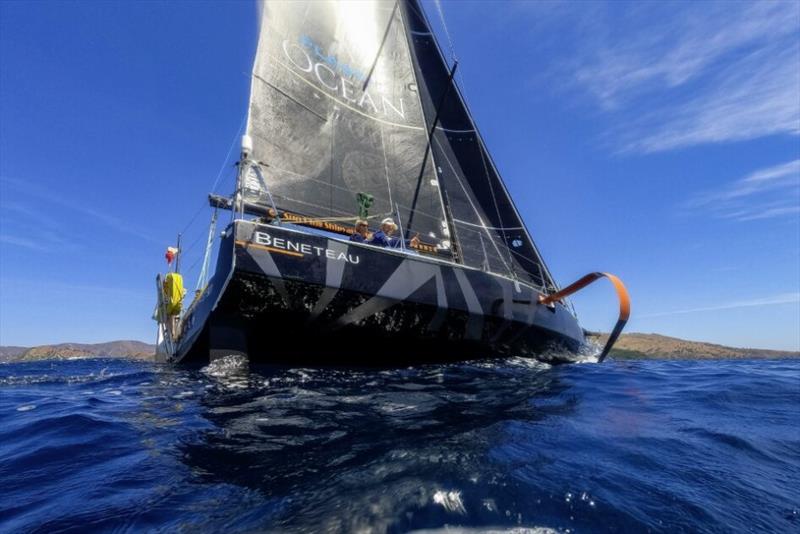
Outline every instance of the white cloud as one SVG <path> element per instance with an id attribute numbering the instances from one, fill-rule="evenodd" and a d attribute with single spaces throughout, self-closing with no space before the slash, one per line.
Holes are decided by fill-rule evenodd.
<path id="1" fill-rule="evenodd" d="M 693 210 L 712 214 L 720 218 L 748 221 L 800 214 L 800 158 L 784 163 L 758 170 L 718 190 L 700 193 L 685 203 L 684 207 Z"/>
<path id="2" fill-rule="evenodd" d="M 70 298 L 76 295 L 91 295 L 95 298 L 99 296 L 117 299 L 152 299 L 151 295 L 138 288 L 108 286 L 96 284 L 81 284 L 68 281 L 16 278 L 0 278 L 0 286 L 5 286 L 3 291 L 15 291 L 21 294 L 26 293 L 41 295 L 46 295 L 50 297 L 63 297 Z"/>
<path id="3" fill-rule="evenodd" d="M 768 297 L 756 298 L 752 299 L 709 306 L 648 314 L 639 315 L 638 318 L 658 317 L 711 311 L 715 311 L 755 307 L 800 303 L 800 292 L 789 292 Z"/>
<path id="4" fill-rule="evenodd" d="M 622 100 L 634 93 L 659 88 L 677 87 L 698 77 L 711 65 L 737 49 L 772 43 L 776 39 L 790 34 L 798 30 L 797 9 L 788 2 L 741 3 L 736 5 L 705 2 L 700 4 L 666 4 L 667 10 L 647 9 L 626 20 L 621 17 L 618 21 L 622 27 L 608 37 L 605 44 L 599 46 L 595 54 L 587 54 L 575 76 L 606 105 L 612 105 L 616 99 Z"/>
<path id="5" fill-rule="evenodd" d="M 738 181 L 726 192 L 722 194 L 722 198 L 731 199 L 745 196 L 769 189 L 779 188 L 788 185 L 797 185 L 796 183 L 800 177 L 800 158 L 786 163 L 767 168 L 754 172 Z"/>
<path id="6" fill-rule="evenodd" d="M 6 234 L 0 234 L 0 243 L 4 243 L 40 252 L 48 250 L 40 242 L 24 237 Z"/>
<path id="7" fill-rule="evenodd" d="M 67 251 L 82 248 L 80 244 L 63 232 L 63 223 L 42 210 L 38 210 L 18 202 L 9 202 L 1 201 L 0 206 L 0 226 L 4 230 L 0 237 L 0 242 L 39 251 Z M 15 231 L 9 232 L 9 226 L 16 230 L 16 234 L 23 234 L 29 236 L 15 235 Z"/>
<path id="8" fill-rule="evenodd" d="M 787 215 L 800 214 L 800 206 L 796 205 L 790 206 L 768 208 L 756 213 L 745 214 L 738 216 L 738 220 L 745 221 L 763 219 Z"/>
<path id="9" fill-rule="evenodd" d="M 604 112 L 614 114 L 620 129 L 610 133 L 622 151 L 657 152 L 702 144 L 746 140 L 774 134 L 800 135 L 800 2 L 724 2 L 668 3 L 641 3 L 596 19 L 593 25 L 586 25 L 575 15 L 584 32 L 574 53 L 572 79 Z"/>
<path id="10" fill-rule="evenodd" d="M 72 210 L 102 223 L 106 226 L 122 233 L 137 237 L 148 242 L 158 243 L 160 242 L 149 234 L 134 227 L 129 221 L 125 221 L 117 217 L 86 205 L 92 202 L 96 202 L 96 199 L 71 200 L 53 191 L 47 190 L 33 183 L 4 176 L 0 178 L 0 184 L 8 185 L 17 190 L 18 194 L 35 198 Z M 46 215 L 16 203 L 14 210 L 27 215 L 32 215 L 42 218 L 42 221 L 51 221 Z"/>
<path id="11" fill-rule="evenodd" d="M 635 131 L 637 138 L 628 138 L 623 150 L 642 152 L 656 152 L 701 144 L 747 140 L 775 134 L 800 135 L 800 57 L 797 46 L 781 51 L 766 49 L 735 62 L 695 97 L 677 105 L 667 107 L 651 114 Z"/>

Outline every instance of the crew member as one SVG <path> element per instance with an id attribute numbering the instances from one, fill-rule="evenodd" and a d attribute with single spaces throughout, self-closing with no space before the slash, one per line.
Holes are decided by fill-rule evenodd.
<path id="1" fill-rule="evenodd" d="M 264 215 L 257 219 L 257 222 L 263 224 L 272 224 L 278 218 L 278 214 L 275 208 L 269 207 Z"/>
<path id="2" fill-rule="evenodd" d="M 359 242 L 363 243 L 367 241 L 368 237 L 368 225 L 367 221 L 363 220 L 357 220 L 355 224 L 355 228 L 354 232 L 350 235 L 350 241 Z"/>
<path id="3" fill-rule="evenodd" d="M 400 238 L 392 237 L 392 234 L 397 230 L 397 226 L 394 222 L 392 218 L 385 218 L 381 223 L 379 230 L 373 234 L 372 238 L 366 243 L 383 247 L 389 247 L 396 248 L 400 247 L 401 242 Z M 419 244 L 418 234 L 406 243 L 411 247 L 416 248 Z"/>

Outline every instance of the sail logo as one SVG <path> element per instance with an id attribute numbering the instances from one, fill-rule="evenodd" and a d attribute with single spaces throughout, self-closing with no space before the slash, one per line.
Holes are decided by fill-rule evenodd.
<path id="1" fill-rule="evenodd" d="M 316 43 L 308 35 L 302 35 L 299 40 L 300 44 L 313 54 L 315 58 L 320 60 L 327 64 L 328 66 L 342 74 L 344 76 L 356 79 L 362 83 L 366 81 L 366 76 L 361 70 L 351 67 L 349 64 L 340 62 L 336 56 L 332 55 L 327 55 L 323 53 L 321 47 Z"/>
<path id="2" fill-rule="evenodd" d="M 287 238 L 283 238 L 275 237 L 265 232 L 257 232 L 254 233 L 254 240 L 255 244 L 271 252 L 275 252 L 297 257 L 311 256 L 322 257 L 336 261 L 343 261 L 347 263 L 356 264 L 360 263 L 360 256 L 357 254 L 347 254 L 343 252 L 299 242 L 293 241 Z"/>
<path id="3" fill-rule="evenodd" d="M 381 94 L 376 94 L 362 88 L 366 78 L 362 71 L 340 61 L 334 56 L 325 54 L 319 46 L 307 36 L 302 36 L 297 44 L 284 39 L 282 47 L 285 57 L 294 67 L 303 73 L 311 76 L 315 86 L 323 87 L 330 94 L 334 95 L 344 103 L 358 108 L 365 113 L 380 116 L 394 120 L 401 119 L 406 121 L 406 109 L 402 95 L 393 101 Z"/>

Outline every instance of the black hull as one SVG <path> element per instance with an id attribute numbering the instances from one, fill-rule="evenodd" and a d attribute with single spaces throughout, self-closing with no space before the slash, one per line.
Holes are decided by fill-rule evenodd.
<path id="1" fill-rule="evenodd" d="M 503 277 L 412 254 L 348 242 L 289 228 L 235 221 L 223 237 L 216 272 L 203 296 L 187 311 L 182 336 L 170 361 L 204 363 L 231 354 L 244 354 L 253 364 L 393 366 L 513 355 L 570 361 L 565 351 L 575 353 L 585 340 L 575 317 L 559 302 L 553 308 L 538 303 L 539 294 L 534 288 Z"/>

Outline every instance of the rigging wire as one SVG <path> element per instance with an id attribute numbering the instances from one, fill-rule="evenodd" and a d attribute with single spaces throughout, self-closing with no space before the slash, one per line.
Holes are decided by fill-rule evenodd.
<path id="1" fill-rule="evenodd" d="M 192 271 L 198 264 L 203 258 L 202 254 L 201 256 L 198 256 L 198 257 L 189 268 L 184 270 L 185 273 L 191 273 Z"/>
<path id="2" fill-rule="evenodd" d="M 491 176 L 486 161 L 486 156 L 482 147 L 479 143 L 478 148 L 484 169 L 486 180 L 489 186 L 495 211 L 502 228 L 505 226 L 502 214 L 500 210 Z M 499 230 L 502 235 L 504 244 L 508 244 L 508 238 L 504 229 Z M 509 253 L 509 259 L 511 262 L 512 258 Z"/>
<path id="3" fill-rule="evenodd" d="M 181 253 L 184 255 L 188 254 L 199 242 L 200 240 L 203 236 L 202 232 L 198 237 L 193 240 L 187 247 L 182 247 Z"/>
<path id="4" fill-rule="evenodd" d="M 249 114 L 245 114 L 240 125 L 235 134 L 220 168 L 212 185 L 210 192 L 215 192 L 216 188 L 219 183 L 224 172 L 227 167 L 228 161 L 239 137 L 245 125 L 248 115 Z M 205 199 L 192 216 L 189 221 L 180 233 L 184 234 L 195 221 L 200 214 L 207 205 L 207 201 Z"/>
<path id="5" fill-rule="evenodd" d="M 208 281 L 208 270 L 211 258 L 211 254 L 214 244 L 216 230 L 216 226 L 218 214 L 218 208 L 215 208 L 213 212 L 211 222 L 209 226 L 208 236 L 204 255 L 202 268 L 198 277 L 196 291 L 204 289 Z"/>
<path id="6" fill-rule="evenodd" d="M 222 164 L 211 187 L 211 192 L 214 192 L 220 181 L 226 168 L 237 140 L 243 129 L 247 118 L 247 114 L 245 114 L 229 147 Z M 207 207 L 207 200 L 204 200 L 184 227 L 180 233 L 181 235 L 186 233 L 202 212 Z M 202 232 L 186 247 L 181 247 L 181 254 L 185 257 L 193 250 L 204 236 Z M 195 267 L 202 257 L 200 255 L 187 270 L 186 268 L 183 272 L 189 272 Z"/>
<path id="7" fill-rule="evenodd" d="M 230 157 L 237 140 L 238 140 L 245 126 L 249 114 L 245 114 L 235 135 L 229 147 L 224 161 L 211 188 L 211 193 L 215 192 L 217 186 L 220 180 L 226 166 L 227 162 Z"/>
<path id="8" fill-rule="evenodd" d="M 269 168 L 280 173 L 285 173 L 306 180 L 315 182 L 320 184 L 340 191 L 345 193 L 352 194 L 353 190 L 325 181 L 317 179 L 311 176 L 301 174 L 272 165 Z M 287 196 L 275 193 L 275 197 L 301 203 L 320 208 L 326 209 L 328 207 L 291 198 Z M 438 217 L 426 211 L 417 209 L 416 214 L 432 219 L 438 220 Z M 376 201 L 385 202 L 387 200 L 377 197 Z M 387 216 L 391 215 L 395 212 L 392 210 L 386 212 Z M 410 207 L 400 204 L 402 208 L 410 209 Z M 333 211 L 340 211 L 338 210 L 330 210 Z"/>
<path id="9" fill-rule="evenodd" d="M 446 161 L 469 203 L 480 222 L 483 223 L 482 218 L 470 195 L 462 182 L 458 172 L 450 159 L 447 155 L 438 139 L 434 138 L 434 142 L 436 142 Z M 485 225 L 481 224 L 480 226 L 486 230 L 487 235 L 498 254 L 508 273 L 514 273 L 513 269 L 506 261 L 499 249 L 495 239 L 494 240 Z"/>
<path id="10" fill-rule="evenodd" d="M 443 10 L 440 0 L 434 0 L 434 3 L 440 18 L 441 23 L 446 35 L 448 44 L 452 62 L 458 62 L 455 51 L 452 39 L 444 17 Z M 459 74 L 462 78 L 463 80 L 463 75 Z"/>

